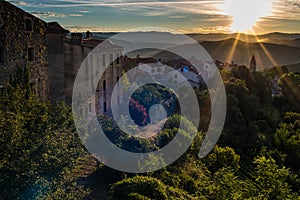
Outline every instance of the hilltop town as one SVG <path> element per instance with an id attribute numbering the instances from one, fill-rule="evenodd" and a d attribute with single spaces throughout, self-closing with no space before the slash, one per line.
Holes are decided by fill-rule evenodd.
<path id="1" fill-rule="evenodd" d="M 57 22 L 46 22 L 14 5 L 25 2 L 9 2 L 0 0 L 0 199 L 75 199 L 82 200 L 91 199 L 158 200 L 183 199 L 191 200 L 258 199 L 285 199 L 300 200 L 300 77 L 299 68 L 300 34 L 289 34 L 275 33 L 262 35 L 230 34 L 188 34 L 211 55 L 210 60 L 202 60 L 192 55 L 193 49 L 179 41 L 188 56 L 184 58 L 170 51 L 150 48 L 129 52 L 110 36 L 118 33 L 71 32 Z M 114 113 L 114 108 L 125 108 L 128 113 Z M 54 1 L 52 7 L 62 2 L 68 7 L 70 1 Z M 221 85 L 217 84 L 216 75 L 220 75 Z M 174 20 L 182 20 L 181 16 L 173 16 Z M 202 1 L 193 1 L 192 8 Z M 157 1 L 169 5 L 175 2 Z M 148 45 L 147 40 L 136 39 Z M 117 86 L 125 86 L 124 92 Z M 152 0 L 144 3 L 151 6 Z M 203 1 L 202 6 L 212 1 Z M 159 33 L 168 36 L 174 33 Z M 156 80 L 163 80 L 164 86 Z M 129 1 L 130 6 L 137 1 Z M 33 5 L 44 3 L 40 1 Z"/>
<path id="2" fill-rule="evenodd" d="M 48 100 L 54 103 L 61 102 L 65 102 L 70 105 L 72 101 L 73 86 L 77 72 L 87 55 L 98 45 L 103 41 L 98 38 L 94 38 L 90 32 L 82 33 L 71 33 L 56 22 L 46 22 L 24 11 L 8 2 L 2 0 L 0 9 L 1 13 L 1 24 L 0 61 L 1 65 L 0 86 L 1 90 L 4 90 L 4 83 L 12 77 L 18 68 L 22 68 L 27 67 L 30 74 L 30 84 L 38 98 L 42 100 Z M 102 67 L 104 67 L 109 63 L 110 68 L 107 69 L 100 82 L 97 97 L 97 106 L 99 113 L 110 113 L 110 96 L 114 86 L 122 75 L 123 72 L 142 64 L 156 63 L 158 68 L 165 66 L 170 66 L 182 74 L 185 79 L 177 81 L 178 77 L 170 74 L 176 83 L 180 83 L 187 80 L 194 88 L 199 88 L 205 84 L 202 79 L 212 76 L 209 72 L 209 66 L 205 69 L 205 63 L 200 64 L 204 71 L 201 75 L 194 66 L 184 59 L 175 59 L 163 61 L 155 58 L 138 56 L 132 58 L 122 55 L 122 47 L 116 46 L 109 40 L 106 45 L 107 47 L 101 58 Z M 230 69 L 239 65 L 233 63 L 227 64 L 217 60 L 215 64 L 220 68 L 225 68 Z M 162 69 L 140 69 L 136 73 L 146 73 L 153 74 L 165 71 Z M 248 65 L 252 71 L 256 71 L 256 61 L 254 55 Z M 87 111 L 90 106 L 82 109 Z"/>

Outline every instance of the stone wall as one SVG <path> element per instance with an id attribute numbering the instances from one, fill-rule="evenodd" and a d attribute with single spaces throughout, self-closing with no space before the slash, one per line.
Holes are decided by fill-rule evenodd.
<path id="1" fill-rule="evenodd" d="M 15 72 L 18 67 L 21 68 L 28 67 L 30 74 L 30 80 L 33 87 L 38 98 L 44 100 L 48 100 L 48 73 L 46 28 L 46 24 L 45 22 L 22 10 L 5 1 L 0 0 L 0 49 L 3 59 L 0 64 L 0 85 L 3 85 Z"/>
<path id="2" fill-rule="evenodd" d="M 46 29 L 47 33 L 47 43 L 48 57 L 49 67 L 48 65 L 49 78 L 50 100 L 52 104 L 65 101 L 65 80 L 64 57 L 64 47 L 63 42 L 64 38 L 69 32 L 68 30 L 64 29 L 61 25 L 56 22 L 49 22 Z"/>

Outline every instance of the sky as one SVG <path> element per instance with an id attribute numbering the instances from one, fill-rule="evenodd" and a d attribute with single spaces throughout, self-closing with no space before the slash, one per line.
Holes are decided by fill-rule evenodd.
<path id="1" fill-rule="evenodd" d="M 170 29 L 182 33 L 220 33 L 241 32 L 261 34 L 273 32 L 300 33 L 300 0 L 191 0 L 187 1 L 183 0 L 84 0 L 24 0 L 22 1 L 8 1 L 15 5 L 36 16 L 48 22 L 57 21 L 64 27 L 73 32 L 80 31 L 117 32 L 121 32 L 144 27 L 157 27 Z"/>

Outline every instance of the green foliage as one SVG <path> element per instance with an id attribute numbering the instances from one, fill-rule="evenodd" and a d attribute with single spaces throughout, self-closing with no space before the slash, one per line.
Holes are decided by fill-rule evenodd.
<path id="1" fill-rule="evenodd" d="M 272 104 L 278 108 L 281 109 L 286 105 L 287 105 L 288 101 L 287 97 L 282 94 L 280 94 L 278 95 L 274 97 L 273 96 Z"/>
<path id="2" fill-rule="evenodd" d="M 158 179 L 147 177 L 140 176 L 136 176 L 132 178 L 125 179 L 112 185 L 111 193 L 112 195 L 112 199 L 124 200 L 129 199 L 129 195 L 132 193 L 137 193 L 152 199 L 168 199 L 166 186 L 160 181 Z"/>
<path id="3" fill-rule="evenodd" d="M 285 113 L 284 120 L 286 123 L 290 123 L 294 124 L 299 122 L 298 121 L 300 120 L 300 113 L 291 112 L 287 112 L 288 113 Z"/>
<path id="4" fill-rule="evenodd" d="M 277 149 L 287 155 L 285 163 L 290 167 L 295 170 L 298 170 L 300 165 L 300 127 L 299 120 L 297 120 L 293 122 L 295 123 L 282 123 L 276 131 L 274 135 L 274 144 Z M 289 121 L 292 118 L 291 113 L 286 116 L 286 117 Z"/>
<path id="5" fill-rule="evenodd" d="M 259 186 L 259 191 L 257 195 L 258 198 L 269 199 L 298 199 L 297 194 L 292 192 L 291 188 L 287 181 L 291 175 L 290 171 L 284 167 L 283 168 L 279 168 L 276 164 L 274 159 L 270 157 L 271 158 L 267 158 L 264 156 L 260 156 L 262 157 L 257 157 L 253 162 L 257 165 L 255 169 L 256 173 L 255 172 L 256 181 Z"/>
<path id="6" fill-rule="evenodd" d="M 210 171 L 215 172 L 219 170 L 220 169 L 229 167 L 235 170 L 237 170 L 241 167 L 239 165 L 240 157 L 239 155 L 235 153 L 235 152 L 232 148 L 228 147 L 224 147 L 215 146 L 213 150 L 204 160 L 206 165 L 210 170 Z"/>
<path id="7" fill-rule="evenodd" d="M 235 175 L 234 171 L 231 169 L 226 168 L 222 168 L 214 174 L 212 178 L 212 182 L 209 187 L 210 189 L 211 195 L 207 198 L 210 199 L 220 200 L 225 199 L 246 199 L 250 196 L 249 193 L 251 194 L 253 189 L 252 185 L 245 181 L 239 179 L 239 177 Z"/>
<path id="8" fill-rule="evenodd" d="M 269 101 L 271 97 L 267 82 L 279 74 L 283 75 L 284 68 L 281 72 L 252 73 L 243 66 L 230 71 L 221 72 L 225 79 L 225 85 L 227 93 L 227 117 L 223 133 L 218 144 L 206 158 L 199 160 L 198 155 L 199 149 L 202 144 L 205 133 L 210 120 L 210 105 L 209 91 L 195 91 L 197 95 L 201 112 L 200 131 L 190 122 L 179 115 L 173 115 L 168 118 L 162 131 L 156 136 L 148 140 L 132 137 L 121 131 L 114 121 L 107 117 L 99 116 L 99 121 L 107 137 L 119 147 L 134 152 L 147 152 L 154 151 L 168 144 L 177 134 L 181 134 L 189 141 L 192 133 L 197 135 L 187 152 L 171 165 L 158 171 L 138 176 L 116 171 L 110 168 L 103 166 L 98 172 L 106 184 L 111 184 L 109 196 L 113 199 L 130 199 L 137 200 L 160 199 L 206 199 L 210 200 L 227 199 L 299 199 L 300 183 L 299 175 L 300 157 L 300 115 L 297 108 L 300 82 L 299 74 L 290 73 L 283 76 L 280 83 L 283 89 L 283 94 L 273 98 L 273 102 Z M 84 185 L 79 184 L 76 174 L 81 169 L 82 157 L 87 155 L 76 133 L 72 118 L 71 109 L 64 104 L 52 105 L 36 100 L 30 87 L 28 72 L 25 68 L 6 86 L 7 91 L 0 99 L 0 194 L 0 198 L 9 199 L 86 199 L 90 192 Z M 164 161 L 159 157 L 153 157 L 151 161 L 144 167 L 148 167 Z M 162 89 L 154 95 L 163 98 L 166 91 Z M 141 92 L 152 102 L 154 94 Z M 183 130 L 178 129 L 182 119 Z M 91 173 L 97 168 L 91 167 Z"/>
<path id="9" fill-rule="evenodd" d="M 25 77 L 18 79 L 14 79 L 11 84 L 6 85 L 7 91 L 0 99 L 0 159 L 0 173 L 1 177 L 0 181 L 1 193 L 1 197 L 6 199 L 17 198 L 22 198 L 26 196 L 34 196 L 40 193 L 43 188 L 47 191 L 53 189 L 56 191 L 59 187 L 63 187 L 66 192 L 72 192 L 72 190 L 65 190 L 65 186 L 58 186 L 62 184 L 61 176 L 64 170 L 70 168 L 74 162 L 84 151 L 81 145 L 73 124 L 70 108 L 63 104 L 53 106 L 45 102 L 41 102 L 35 98 L 29 86 L 26 70 L 17 73 L 17 77 Z M 77 184 L 74 182 L 70 181 L 71 184 Z"/>
<path id="10" fill-rule="evenodd" d="M 256 73 L 258 72 L 252 74 L 253 78 L 253 88 L 251 88 L 252 94 L 256 95 L 259 99 L 261 104 L 270 104 L 272 101 L 271 93 L 268 82 L 267 78 L 265 77 L 260 73 Z"/>
<path id="11" fill-rule="evenodd" d="M 112 199 L 124 200 L 139 199 L 161 199 L 159 200 L 184 199 L 191 200 L 196 198 L 194 198 L 183 190 L 166 185 L 156 178 L 143 176 L 133 176 L 135 177 L 124 179 L 112 185 L 110 192 Z"/>
<path id="12" fill-rule="evenodd" d="M 286 97 L 290 106 L 291 106 L 291 109 L 295 111 L 300 112 L 300 89 L 300 74 L 298 73 L 287 73 L 289 74 L 284 74 L 280 79 L 280 85 L 282 89 L 283 93 Z"/>
<path id="13" fill-rule="evenodd" d="M 197 96 L 200 110 L 200 116 L 199 129 L 197 130 L 206 131 L 207 131 L 210 123 L 211 111 L 211 104 L 210 95 L 208 91 L 206 90 L 201 92 L 196 90 L 195 92 Z"/>
<path id="14" fill-rule="evenodd" d="M 133 137 L 128 135 L 119 128 L 115 122 L 111 119 L 103 115 L 98 117 L 98 120 L 101 126 L 103 131 L 106 135 L 111 141 L 113 143 L 117 146 L 131 152 L 145 152 L 152 151 L 156 149 L 157 149 L 156 145 L 151 142 L 151 141 L 140 138 Z M 126 123 L 126 119 L 123 119 L 124 123 Z"/>
<path id="15" fill-rule="evenodd" d="M 128 199 L 135 200 L 151 200 L 151 198 L 149 198 L 140 194 L 136 193 L 131 193 L 128 195 Z"/>
<path id="16" fill-rule="evenodd" d="M 157 186 L 160 190 L 161 198 L 176 199 L 242 199 L 298 199 L 299 179 L 295 174 L 299 173 L 299 125 L 300 118 L 298 113 L 286 113 L 283 117 L 282 108 L 286 100 L 292 106 L 285 93 L 279 98 L 275 97 L 272 102 L 268 82 L 271 78 L 259 72 L 252 73 L 244 67 L 240 67 L 230 72 L 223 72 L 227 96 L 227 116 L 223 134 L 219 143 L 207 157 L 201 160 L 197 156 L 200 147 L 205 133 L 199 132 L 191 147 L 183 156 L 170 166 L 157 172 L 152 173 L 142 178 L 126 179 L 117 183 L 120 188 L 119 192 L 130 191 L 121 195 L 126 199 L 134 198 L 141 199 L 146 198 L 157 199 L 140 189 L 149 185 L 141 180 L 155 178 Z M 180 116 L 175 115 L 168 120 L 163 131 L 158 136 L 155 141 L 157 146 L 164 146 L 175 136 L 180 120 Z M 196 91 L 202 116 L 199 124 L 204 123 L 199 128 L 204 131 L 209 123 L 210 101 L 208 91 Z M 195 130 L 189 125 L 184 134 L 188 135 L 189 132 Z M 113 194 L 117 194 L 115 184 L 111 190 Z M 291 167 L 290 171 L 286 166 Z M 150 179 L 149 184 L 154 180 Z M 138 183 L 139 186 L 133 185 Z"/>

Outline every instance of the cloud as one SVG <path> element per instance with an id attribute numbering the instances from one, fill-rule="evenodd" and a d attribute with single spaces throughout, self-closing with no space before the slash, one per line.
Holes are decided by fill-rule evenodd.
<path id="1" fill-rule="evenodd" d="M 68 14 L 68 16 L 73 17 L 80 17 L 84 15 L 80 14 Z"/>
<path id="2" fill-rule="evenodd" d="M 126 0 L 106 1 L 105 0 L 99 1 L 94 1 L 88 0 L 84 1 L 80 0 L 68 0 L 70 1 L 62 0 L 54 0 L 51 1 L 28 2 L 27 6 L 41 8 L 41 7 L 54 8 L 59 8 L 82 7 L 110 7 L 128 10 L 134 10 L 135 12 L 139 12 L 143 10 L 152 10 L 152 12 L 159 10 L 163 10 L 162 14 L 163 16 L 167 10 L 168 13 L 172 13 L 177 11 L 187 13 L 201 13 L 205 12 L 207 14 L 211 14 L 215 13 L 217 8 L 215 5 L 219 4 L 224 2 L 224 0 L 195 0 L 185 1 L 181 0 L 165 1 L 160 0 L 144 1 L 134 1 Z"/>
<path id="3" fill-rule="evenodd" d="M 85 8 L 91 7 L 109 7 L 113 9 L 119 9 L 121 14 L 127 15 L 129 11 L 131 15 L 151 17 L 164 16 L 170 19 L 180 19 L 185 18 L 186 15 L 196 15 L 200 14 L 205 15 L 218 15 L 222 14 L 220 9 L 217 6 L 225 1 L 223 0 L 158 0 L 113 0 L 115 1 L 107 0 L 55 0 L 35 1 L 27 0 L 26 7 L 37 8 L 34 10 L 44 9 L 46 8 L 52 11 L 74 8 L 79 8 L 77 12 L 80 13 L 89 13 L 90 11 Z M 67 17 L 59 14 L 55 16 L 63 17 Z M 15 1 L 11 1 L 12 3 Z M 81 9 L 84 7 L 85 9 Z"/>
<path id="4" fill-rule="evenodd" d="M 78 14 L 65 14 L 61 13 L 49 12 L 37 12 L 33 11 L 30 13 L 37 17 L 46 19 L 47 18 L 64 18 L 69 16 L 70 17 L 80 17 L 84 15 Z"/>
<path id="5" fill-rule="evenodd" d="M 135 26 L 135 16 L 137 22 L 145 20 L 145 24 L 150 21 L 143 18 L 139 18 L 140 16 L 152 18 L 157 17 L 161 19 L 165 17 L 166 21 L 154 21 L 157 24 L 162 24 L 168 21 L 174 21 L 174 23 L 169 26 L 175 29 L 189 29 L 189 32 L 195 31 L 199 32 L 216 31 L 218 30 L 226 32 L 227 30 L 220 27 L 228 27 L 232 22 L 232 17 L 225 13 L 222 7 L 228 0 L 44 0 L 40 1 L 28 0 L 12 0 L 11 3 L 26 7 L 26 10 L 42 11 L 47 10 L 51 12 L 36 12 L 37 17 L 46 18 L 54 17 L 58 18 L 79 17 L 92 12 L 93 16 L 102 15 L 101 10 L 107 10 L 111 14 L 116 14 L 116 18 L 122 17 L 130 19 L 131 26 Z M 269 24 L 279 23 L 273 26 L 278 29 L 281 29 L 279 25 L 286 24 L 295 24 L 295 21 L 300 22 L 300 0 L 268 0 L 272 2 L 272 13 L 269 15 L 262 18 L 258 21 L 263 28 Z M 186 24 L 182 24 L 184 20 L 191 20 L 186 22 Z M 98 29 L 106 31 L 103 27 Z M 70 22 L 69 24 L 76 23 L 74 22 Z M 196 26 L 195 30 L 192 29 Z"/>
<path id="6" fill-rule="evenodd" d="M 230 31 L 230 27 L 228 26 L 214 26 L 212 27 L 199 27 L 193 28 L 193 32 L 196 33 L 229 33 Z"/>
<path id="7" fill-rule="evenodd" d="M 137 15 L 150 16 L 160 16 L 169 15 L 169 18 L 177 18 L 172 16 L 191 14 L 221 15 L 225 15 L 221 8 L 224 3 L 229 0 L 149 0 L 113 0 L 115 1 L 107 0 L 56 0 L 32 1 L 23 1 L 10 1 L 11 3 L 23 6 L 40 8 L 44 7 L 51 8 L 61 8 L 84 7 L 110 7 L 115 8 L 126 11 L 134 11 Z M 271 16 L 278 19 L 289 19 L 297 17 L 299 20 L 300 14 L 300 0 L 270 0 L 273 5 L 273 12 Z M 88 13 L 88 10 L 80 10 L 79 13 Z"/>
<path id="8" fill-rule="evenodd" d="M 52 1 L 45 1 L 45 2 L 41 4 L 45 7 L 72 7 L 83 6 L 87 7 L 92 6 L 90 7 L 99 6 L 122 7 L 123 6 L 155 6 L 174 5 L 178 5 L 187 4 L 191 5 L 204 4 L 208 4 L 221 3 L 225 1 L 223 0 L 204 0 L 184 1 L 180 0 L 174 1 L 162 1 L 158 0 L 146 1 L 88 1 L 90 0 L 84 1 L 76 0 L 64 1 L 58 0 L 54 0 Z M 39 3 L 32 3 L 32 6 L 37 5 L 42 5 Z"/>
<path id="9" fill-rule="evenodd" d="M 34 11 L 30 13 L 37 17 L 42 18 L 62 18 L 66 17 L 66 15 L 61 13 L 49 12 L 36 12 Z"/>
<path id="10" fill-rule="evenodd" d="M 182 19 L 187 17 L 183 15 L 174 15 L 172 16 L 168 16 L 168 18 L 175 19 Z"/>
<path id="11" fill-rule="evenodd" d="M 172 19 L 186 18 L 187 15 L 205 15 L 209 16 L 214 15 L 222 15 L 222 11 L 216 6 L 223 1 L 210 0 L 212 1 L 169 1 L 165 2 L 161 1 L 149 2 L 128 2 L 109 4 L 109 6 L 125 11 L 133 11 L 135 15 L 146 16 L 165 16 Z"/>
<path id="12" fill-rule="evenodd" d="M 93 32 L 122 32 L 127 31 L 127 30 L 120 28 L 103 27 L 86 26 L 65 26 L 65 28 L 71 32 L 84 32 L 88 31 Z"/>
<path id="13" fill-rule="evenodd" d="M 298 0 L 278 0 L 273 2 L 273 12 L 270 18 L 276 19 L 291 20 L 300 19 L 300 1 Z"/>
<path id="14" fill-rule="evenodd" d="M 76 12 L 83 13 L 90 13 L 90 11 L 88 10 L 79 10 Z"/>
<path id="15" fill-rule="evenodd" d="M 114 7 L 131 6 L 156 6 L 173 5 L 177 5 L 188 4 L 192 5 L 203 4 L 211 4 L 215 2 L 222 2 L 225 0 L 203 0 L 181 1 L 183 0 L 167 1 L 156 0 L 148 1 L 129 1 L 125 0 L 119 1 L 94 1 L 88 0 L 84 1 L 78 0 L 54 0 L 52 1 L 45 1 L 35 2 L 31 1 L 31 2 L 27 4 L 33 7 L 41 7 L 39 6 L 46 7 L 76 7 L 80 6 L 85 7 L 106 6 Z M 12 3 L 17 3 L 17 1 L 9 1 Z"/>
<path id="16" fill-rule="evenodd" d="M 16 5 L 25 6 L 27 5 L 27 3 L 22 1 L 10 1 L 10 3 L 12 3 Z"/>

